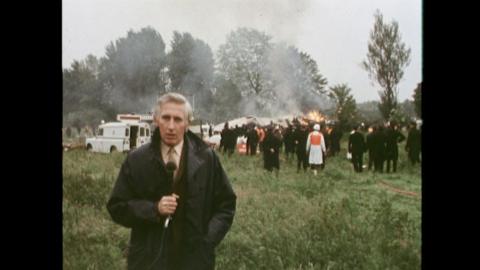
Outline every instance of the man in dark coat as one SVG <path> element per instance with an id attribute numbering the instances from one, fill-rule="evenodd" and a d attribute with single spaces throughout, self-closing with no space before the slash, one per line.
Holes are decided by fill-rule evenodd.
<path id="1" fill-rule="evenodd" d="M 294 142 L 296 150 L 297 158 L 297 174 L 300 170 L 301 166 L 303 166 L 304 173 L 305 172 L 306 172 L 309 164 L 308 159 L 306 148 L 307 141 L 309 133 L 306 125 L 300 125 L 296 130 L 293 136 L 294 138 Z"/>
<path id="2" fill-rule="evenodd" d="M 228 122 L 225 122 L 224 127 L 220 133 L 221 137 L 220 141 L 219 150 L 221 152 L 225 154 L 226 153 L 228 148 L 229 134 L 229 126 Z M 223 152 L 222 151 L 223 148 Z"/>
<path id="3" fill-rule="evenodd" d="M 290 153 L 293 157 L 294 151 L 294 146 L 295 148 L 293 137 L 293 127 L 289 124 L 285 131 L 283 138 L 284 138 L 285 151 L 286 159 L 289 160 Z"/>
<path id="4" fill-rule="evenodd" d="M 386 153 L 386 137 L 384 127 L 381 123 L 377 127 L 376 131 L 374 133 L 374 165 L 374 171 L 377 172 L 383 173 L 383 167 L 385 159 Z"/>
<path id="5" fill-rule="evenodd" d="M 373 126 L 369 127 L 367 136 L 366 137 L 366 145 L 368 152 L 368 170 L 370 171 L 372 168 L 374 163 L 375 157 L 375 136 L 377 128 L 375 125 L 371 125 Z"/>
<path id="6" fill-rule="evenodd" d="M 227 121 L 224 126 L 224 128 L 221 133 L 221 141 L 220 145 L 223 146 L 223 154 L 228 153 L 228 157 L 232 155 L 235 149 L 236 143 L 236 136 L 234 130 L 235 129 L 231 129 L 230 130 L 229 125 Z"/>
<path id="7" fill-rule="evenodd" d="M 410 129 L 408 134 L 405 149 L 408 153 L 408 155 L 410 162 L 414 165 L 418 162 L 420 162 L 421 142 L 421 135 L 419 131 L 417 130 L 415 121 L 411 124 Z"/>
<path id="8" fill-rule="evenodd" d="M 391 172 L 390 171 L 390 162 L 394 163 L 393 164 L 393 172 L 396 172 L 398 157 L 398 143 L 399 143 L 405 140 L 405 136 L 399 131 L 395 122 L 391 122 L 389 126 L 386 131 L 386 155 L 387 173 Z"/>
<path id="9" fill-rule="evenodd" d="M 256 155 L 257 151 L 258 139 L 258 134 L 255 128 L 255 125 L 254 125 L 250 127 L 247 133 L 247 155 L 248 153 L 253 156 Z"/>
<path id="10" fill-rule="evenodd" d="M 341 130 L 336 126 L 337 125 L 333 126 L 331 131 L 330 134 L 331 141 L 330 152 L 331 156 L 335 156 L 336 154 L 340 152 L 340 144 L 341 138 L 343 134 Z"/>
<path id="11" fill-rule="evenodd" d="M 361 133 L 357 131 L 358 127 L 356 125 L 349 137 L 348 144 L 348 152 L 352 154 L 352 161 L 354 168 L 355 172 L 362 172 L 363 168 L 362 169 L 363 163 L 363 154 L 365 151 L 366 147 L 364 137 Z"/>
<path id="12" fill-rule="evenodd" d="M 273 127 L 269 127 L 266 133 L 265 139 L 263 143 L 264 150 L 263 155 L 264 153 L 264 168 L 271 172 L 274 168 L 276 169 L 275 173 L 278 177 L 279 167 L 279 155 L 280 149 L 282 145 L 282 137 L 279 129 L 274 129 Z"/>
<path id="13" fill-rule="evenodd" d="M 127 260 L 128 270 L 165 270 L 183 270 L 214 269 L 215 261 L 215 248 L 225 236 L 232 224 L 236 206 L 236 196 L 215 152 L 187 128 L 192 118 L 192 110 L 187 100 L 181 94 L 169 93 L 159 98 L 155 114 L 155 121 L 158 127 L 154 132 L 151 142 L 129 153 L 121 167 L 116 183 L 107 204 L 107 209 L 114 222 L 131 229 Z"/>

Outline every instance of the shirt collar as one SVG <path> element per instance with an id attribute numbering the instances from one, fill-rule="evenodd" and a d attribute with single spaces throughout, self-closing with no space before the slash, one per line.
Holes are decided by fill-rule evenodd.
<path id="1" fill-rule="evenodd" d="M 161 145 L 161 149 L 162 157 L 166 157 L 169 150 L 171 146 L 166 145 L 162 140 Z M 182 149 L 184 141 L 183 139 L 182 141 L 178 143 L 178 144 L 174 146 L 175 151 L 178 156 L 179 157 L 180 157 L 182 153 Z"/>

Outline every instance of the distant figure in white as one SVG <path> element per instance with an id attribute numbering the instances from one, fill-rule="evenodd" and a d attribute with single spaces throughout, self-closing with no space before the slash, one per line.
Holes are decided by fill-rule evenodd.
<path id="1" fill-rule="evenodd" d="M 316 177 L 318 168 L 323 164 L 323 154 L 326 150 L 325 143 L 323 135 L 320 131 L 320 124 L 315 124 L 312 132 L 308 135 L 306 147 L 307 152 L 309 152 L 309 163 L 314 174 Z"/>

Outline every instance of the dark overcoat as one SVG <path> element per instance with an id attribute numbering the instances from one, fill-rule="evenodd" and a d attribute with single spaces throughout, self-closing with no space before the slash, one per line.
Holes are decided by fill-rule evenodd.
<path id="1" fill-rule="evenodd" d="M 189 131 L 185 134 L 184 143 L 186 150 L 186 194 L 179 200 L 184 200 L 184 226 L 181 257 L 182 265 L 177 269 L 214 269 L 215 257 L 214 249 L 224 237 L 231 226 L 236 208 L 236 196 L 216 154 L 199 138 Z M 121 167 L 116 183 L 107 204 L 107 209 L 114 222 L 131 229 L 129 248 L 127 260 L 129 270 L 147 269 L 154 260 L 159 252 L 165 217 L 158 215 L 157 204 L 162 196 L 170 195 L 171 189 L 168 183 L 167 172 L 160 151 L 160 135 L 157 127 L 151 142 L 129 153 Z M 164 269 L 159 266 L 152 269 Z"/>

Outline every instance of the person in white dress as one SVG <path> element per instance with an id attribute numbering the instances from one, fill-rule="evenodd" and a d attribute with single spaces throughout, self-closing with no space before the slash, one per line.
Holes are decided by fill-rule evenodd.
<path id="1" fill-rule="evenodd" d="M 315 124 L 312 132 L 308 136 L 306 147 L 307 152 L 309 152 L 309 163 L 314 174 L 317 175 L 317 171 L 319 167 L 323 164 L 323 153 L 326 152 L 325 141 L 323 135 L 320 131 L 320 124 Z"/>

